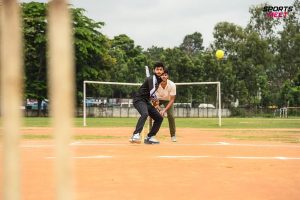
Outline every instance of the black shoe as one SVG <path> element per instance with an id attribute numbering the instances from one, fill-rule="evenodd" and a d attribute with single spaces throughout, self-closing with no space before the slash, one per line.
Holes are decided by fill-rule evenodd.
<path id="1" fill-rule="evenodd" d="M 144 139 L 144 143 L 147 144 L 160 144 L 160 143 L 153 135 L 152 137 L 148 137 Z"/>

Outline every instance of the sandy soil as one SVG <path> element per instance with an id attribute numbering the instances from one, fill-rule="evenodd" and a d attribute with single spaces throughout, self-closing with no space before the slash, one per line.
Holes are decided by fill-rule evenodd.
<path id="1" fill-rule="evenodd" d="M 243 141 L 222 137 L 228 134 L 239 134 L 246 130 L 214 129 L 177 129 L 178 142 L 172 143 L 169 136 L 168 129 L 162 129 L 159 134 L 161 145 L 129 144 L 128 139 L 133 129 L 129 128 L 75 128 L 75 135 L 89 135 L 104 136 L 100 139 L 86 140 L 76 140 L 70 145 L 73 155 L 74 192 L 76 199 L 84 200 L 95 199 L 214 199 L 230 200 L 234 199 L 279 200 L 295 200 L 300 198 L 300 144 L 292 144 L 279 142 L 261 141 Z M 55 199 L 55 181 L 53 167 L 55 160 L 53 139 L 37 139 L 31 140 L 23 139 L 20 144 L 21 158 L 21 177 L 22 199 L 29 200 L 42 200 Z M 52 130 L 48 128 L 24 128 L 21 134 L 34 134 L 38 135 L 51 134 Z M 247 130 L 254 134 L 271 134 L 275 131 L 284 131 L 297 132 L 297 129 L 264 129 L 260 130 Z M 0 162 L 2 162 L 3 149 L 0 145 Z M 1 180 L 3 175 L 1 170 L 0 176 Z M 2 188 L 0 193 L 2 197 Z"/>

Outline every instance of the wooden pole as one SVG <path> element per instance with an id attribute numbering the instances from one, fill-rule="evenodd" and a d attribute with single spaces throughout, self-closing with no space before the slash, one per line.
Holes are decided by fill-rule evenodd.
<path id="1" fill-rule="evenodd" d="M 22 113 L 21 109 L 22 101 L 23 65 L 22 50 L 22 41 L 20 21 L 19 6 L 16 0 L 3 0 L 2 2 L 0 30 L 1 30 L 1 37 L 0 41 L 1 47 L 1 78 L 1 96 L 1 108 L 3 143 L 3 200 L 15 200 L 20 199 L 20 168 L 19 163 L 20 163 L 19 140 L 21 121 Z"/>
<path id="2" fill-rule="evenodd" d="M 68 10 L 68 5 L 66 0 L 52 0 L 49 4 L 49 10 L 48 17 L 49 21 L 48 25 L 49 49 L 49 78 L 51 114 L 55 137 L 56 151 L 55 149 L 56 159 L 55 167 L 56 169 L 56 177 L 57 199 L 60 200 L 69 200 L 74 199 L 72 189 L 72 174 L 71 151 L 69 147 L 73 131 L 74 101 L 74 67 L 72 33 L 70 14 Z"/>

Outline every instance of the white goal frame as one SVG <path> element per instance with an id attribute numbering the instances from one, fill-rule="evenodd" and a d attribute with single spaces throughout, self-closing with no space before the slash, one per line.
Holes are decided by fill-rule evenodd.
<path id="1" fill-rule="evenodd" d="M 136 86 L 140 86 L 143 84 L 141 83 L 132 83 L 114 82 L 110 82 L 92 81 L 84 81 L 83 84 L 83 126 L 87 126 L 86 119 L 86 84 L 90 83 L 94 84 L 111 85 L 123 85 Z M 218 124 L 220 128 L 222 124 L 221 117 L 221 82 L 215 81 L 217 82 L 198 82 L 180 83 L 175 83 L 175 85 L 213 85 L 217 85 L 217 93 L 218 111 Z"/>

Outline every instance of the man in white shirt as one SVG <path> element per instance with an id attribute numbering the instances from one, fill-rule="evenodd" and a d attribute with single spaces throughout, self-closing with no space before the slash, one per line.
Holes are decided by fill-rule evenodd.
<path id="1" fill-rule="evenodd" d="M 172 141 L 174 142 L 178 141 L 176 139 L 176 130 L 174 114 L 174 108 L 173 104 L 175 100 L 176 94 L 176 87 L 175 83 L 169 80 L 169 73 L 167 69 L 165 69 L 163 75 L 161 75 L 162 82 L 160 84 L 156 92 L 157 97 L 159 101 L 159 105 L 164 105 L 164 107 L 160 112 L 160 113 L 163 117 L 166 112 L 167 112 L 167 116 L 169 124 L 170 133 Z"/>

